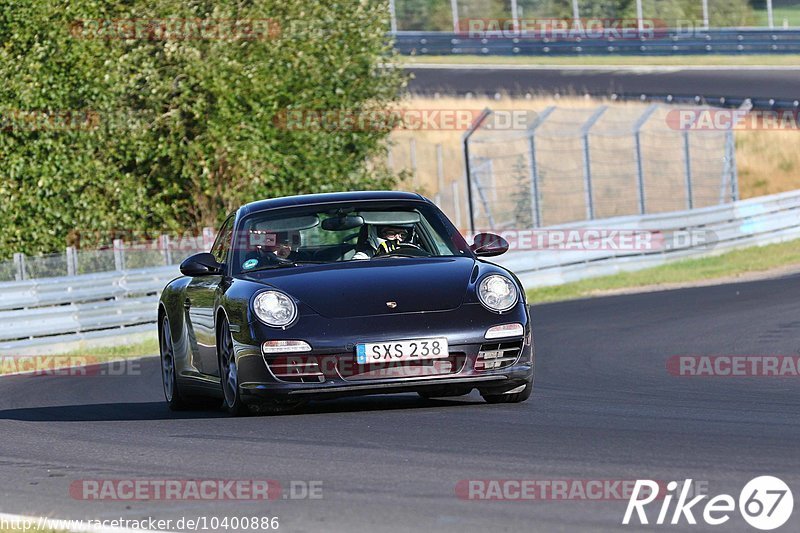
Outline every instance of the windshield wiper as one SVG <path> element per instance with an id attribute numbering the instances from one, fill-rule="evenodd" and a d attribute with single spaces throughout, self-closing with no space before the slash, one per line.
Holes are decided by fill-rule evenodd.
<path id="1" fill-rule="evenodd" d="M 244 274 L 248 274 L 250 273 L 281 268 L 300 266 L 294 262 L 287 262 L 285 263 L 276 263 L 243 271 Z"/>
<path id="2" fill-rule="evenodd" d="M 291 267 L 295 267 L 299 266 L 303 264 L 324 264 L 320 261 L 310 261 L 300 260 L 296 261 L 286 260 L 282 260 L 282 261 L 275 263 L 243 271 L 243 274 L 281 268 Z"/>

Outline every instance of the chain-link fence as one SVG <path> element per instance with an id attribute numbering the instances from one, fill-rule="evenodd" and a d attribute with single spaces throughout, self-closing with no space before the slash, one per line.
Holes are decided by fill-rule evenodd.
<path id="1" fill-rule="evenodd" d="M 206 228 L 203 235 L 198 237 L 173 237 L 163 235 L 154 240 L 130 242 L 120 239 L 114 240 L 110 246 L 88 249 L 69 247 L 62 253 L 28 256 L 20 253 L 14 254 L 13 260 L 0 262 L 0 281 L 9 281 L 77 275 L 174 265 L 180 264 L 184 259 L 193 254 L 209 250 L 214 236 L 214 229 Z"/>
<path id="2" fill-rule="evenodd" d="M 499 131 L 479 126 L 468 140 L 470 176 L 472 185 L 472 209 L 475 229 L 529 228 L 617 216 L 677 211 L 731 202 L 738 197 L 733 131 L 679 130 L 669 119 L 670 107 L 654 104 L 648 107 L 602 106 L 583 109 L 548 108 L 536 115 L 520 130 Z M 470 209 L 465 187 L 439 190 L 442 206 L 466 205 L 459 214 L 464 228 L 471 222 L 465 215 Z"/>
<path id="3" fill-rule="evenodd" d="M 559 18 L 564 19 L 634 20 L 638 18 L 654 21 L 669 27 L 683 27 L 692 26 L 718 28 L 738 27 L 787 28 L 800 26 L 800 0 L 763 0 L 759 1 L 737 0 L 641 0 L 632 2 L 625 0 L 574 0 L 570 1 L 542 0 L 418 0 L 389 0 L 390 26 L 393 32 L 414 31 L 447 31 L 468 26 L 471 19 L 528 21 Z"/>

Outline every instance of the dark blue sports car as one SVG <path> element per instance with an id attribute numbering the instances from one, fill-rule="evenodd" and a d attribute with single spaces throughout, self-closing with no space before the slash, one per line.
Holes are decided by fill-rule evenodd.
<path id="1" fill-rule="evenodd" d="M 397 192 L 352 192 L 276 198 L 247 204 L 230 215 L 222 225 L 211 251 L 191 256 L 180 265 L 183 276 L 169 282 L 160 299 L 158 317 L 163 383 L 167 402 L 173 410 L 197 405 L 209 398 L 222 398 L 229 413 L 289 411 L 309 400 L 355 395 L 416 392 L 425 398 L 464 395 L 476 388 L 488 403 L 523 402 L 532 394 L 534 359 L 530 317 L 521 283 L 511 272 L 483 259 L 506 252 L 509 244 L 499 236 L 483 233 L 470 246 L 444 214 L 430 201 L 417 194 Z"/>

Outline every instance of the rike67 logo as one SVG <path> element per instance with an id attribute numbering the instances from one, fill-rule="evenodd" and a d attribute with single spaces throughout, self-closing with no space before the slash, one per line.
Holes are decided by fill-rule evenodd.
<path id="1" fill-rule="evenodd" d="M 645 507 L 657 500 L 661 503 L 655 524 L 697 524 L 696 513 L 709 525 L 722 525 L 729 521 L 737 507 L 737 503 L 732 495 L 722 494 L 712 497 L 701 506 L 701 502 L 710 496 L 703 494 L 690 499 L 692 480 L 687 478 L 680 488 L 678 482 L 672 481 L 666 485 L 666 495 L 659 492 L 659 482 L 648 480 L 637 480 L 630 498 L 622 523 L 626 525 L 630 524 L 635 512 L 640 524 L 646 525 L 650 523 Z M 744 520 L 751 526 L 760 530 L 773 530 L 785 524 L 791 516 L 793 509 L 793 495 L 788 485 L 780 479 L 772 476 L 761 476 L 748 481 L 738 496 L 738 510 Z M 676 495 L 677 500 L 670 516 L 670 509 Z"/>

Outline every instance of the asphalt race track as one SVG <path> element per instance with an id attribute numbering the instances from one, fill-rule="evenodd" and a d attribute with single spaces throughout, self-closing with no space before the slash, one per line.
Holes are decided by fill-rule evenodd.
<path id="1" fill-rule="evenodd" d="M 536 68 L 470 67 L 442 68 L 431 66 L 422 68 L 406 68 L 415 77 L 409 84 L 409 92 L 423 94 L 441 93 L 450 95 L 507 93 L 511 94 L 542 93 L 609 95 L 616 93 L 630 95 L 681 95 L 709 97 L 750 98 L 785 100 L 791 102 L 800 98 L 800 69 L 748 68 L 723 68 L 683 69 L 679 67 L 601 68 Z"/>
<path id="2" fill-rule="evenodd" d="M 712 495 L 727 493 L 737 498 L 745 483 L 758 475 L 778 475 L 797 491 L 800 487 L 800 380 L 796 378 L 743 378 L 675 377 L 666 371 L 666 359 L 672 355 L 797 354 L 800 347 L 800 275 L 772 280 L 535 306 L 537 353 L 536 389 L 530 402 L 517 405 L 485 405 L 475 393 L 462 399 L 424 401 L 413 395 L 348 399 L 310 405 L 303 413 L 273 417 L 228 418 L 220 412 L 171 414 L 163 402 L 156 358 L 145 360 L 139 376 L 0 377 L 0 512 L 78 518 L 216 516 L 279 516 L 281 531 L 543 531 L 618 531 L 627 501 L 470 501 L 457 498 L 455 484 L 466 479 L 614 480 L 645 478 L 660 480 L 702 480 Z M 71 497 L 68 489 L 74 480 L 130 478 L 185 479 L 276 479 L 285 487 L 292 480 L 321 480 L 323 499 L 262 502 L 85 501 Z M 737 511 L 724 527 L 660 526 L 659 530 L 751 531 Z M 798 512 L 780 531 L 800 531 Z M 624 529 L 653 531 L 636 525 Z"/>

